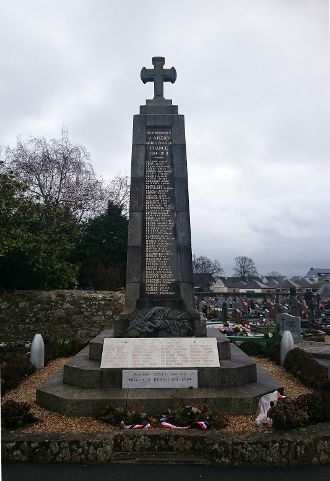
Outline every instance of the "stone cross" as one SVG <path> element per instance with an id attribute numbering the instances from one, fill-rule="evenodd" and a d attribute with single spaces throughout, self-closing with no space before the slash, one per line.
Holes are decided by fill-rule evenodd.
<path id="1" fill-rule="evenodd" d="M 176 70 L 173 66 L 171 69 L 163 69 L 163 65 L 165 64 L 165 57 L 152 57 L 152 64 L 154 65 L 154 69 L 146 69 L 144 66 L 141 71 L 141 79 L 143 83 L 150 82 L 154 82 L 154 99 L 164 99 L 163 90 L 163 83 L 168 82 L 175 83 L 177 75 Z"/>

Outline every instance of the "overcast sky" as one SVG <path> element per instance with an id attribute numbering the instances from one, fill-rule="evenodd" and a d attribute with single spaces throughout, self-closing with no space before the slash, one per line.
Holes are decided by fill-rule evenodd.
<path id="1" fill-rule="evenodd" d="M 227 274 L 231 274 L 234 256 L 245 255 L 252 257 L 260 273 L 277 270 L 285 274 L 306 274 L 310 266 L 330 268 L 330 55 L 328 0 L 167 0 L 163 2 L 152 0 L 12 0 L 1 3 L 0 22 L 1 59 L 0 116 L 0 144 L 14 145 L 17 135 L 59 137 L 62 126 L 68 127 L 71 142 L 83 144 L 89 151 L 96 174 L 108 180 L 118 172 L 130 174 L 132 116 L 153 92 L 152 84 L 143 85 L 139 77 L 142 66 L 151 67 L 151 56 L 165 56 L 167 68 L 175 66 L 178 75 L 176 84 L 165 84 L 165 96 L 179 106 L 179 112 L 185 115 L 193 251 L 220 260 Z"/>

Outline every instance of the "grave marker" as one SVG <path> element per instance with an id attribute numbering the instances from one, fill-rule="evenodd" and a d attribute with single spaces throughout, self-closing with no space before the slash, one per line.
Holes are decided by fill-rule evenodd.
<path id="1" fill-rule="evenodd" d="M 296 316 L 293 316 L 287 313 L 279 313 L 277 314 L 276 315 L 276 321 L 280 326 L 281 334 L 283 334 L 285 330 L 286 331 L 290 331 L 293 337 L 295 342 L 299 342 L 301 339 L 300 340 L 301 332 L 301 318 Z"/>

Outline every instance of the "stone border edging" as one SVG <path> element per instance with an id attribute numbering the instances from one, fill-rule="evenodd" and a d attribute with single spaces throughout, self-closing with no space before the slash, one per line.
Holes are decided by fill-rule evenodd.
<path id="1" fill-rule="evenodd" d="M 182 463 L 240 467 L 255 466 L 289 466 L 319 464 L 330 462 L 330 422 L 290 431 L 263 433 L 259 432 L 249 433 L 232 433 L 217 431 L 202 432 L 193 430 L 189 431 L 175 431 L 155 429 L 148 431 L 116 431 L 108 433 L 83 433 L 79 434 L 61 433 L 24 433 L 2 432 L 2 460 L 8 462 L 20 461 L 46 463 L 54 462 L 89 463 L 159 463 L 175 464 Z"/>

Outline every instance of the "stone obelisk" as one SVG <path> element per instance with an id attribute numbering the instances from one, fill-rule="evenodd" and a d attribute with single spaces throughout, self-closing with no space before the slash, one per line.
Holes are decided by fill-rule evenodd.
<path id="1" fill-rule="evenodd" d="M 194 297 L 188 188 L 184 116 L 178 114 L 178 106 L 172 105 L 172 101 L 164 98 L 163 91 L 164 82 L 174 83 L 176 79 L 176 68 L 164 69 L 165 59 L 161 57 L 153 57 L 152 61 L 154 69 L 141 69 L 141 79 L 143 83 L 154 82 L 154 98 L 146 101 L 146 105 L 140 106 L 140 115 L 134 115 L 128 239 L 126 284 L 126 304 L 125 311 L 114 325 L 114 337 L 159 336 L 206 336 L 205 326 L 194 306 Z"/>

